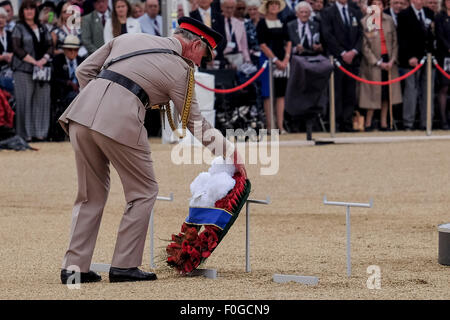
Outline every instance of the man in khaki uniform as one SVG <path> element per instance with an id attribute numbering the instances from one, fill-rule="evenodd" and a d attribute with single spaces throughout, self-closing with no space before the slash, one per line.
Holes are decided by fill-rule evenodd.
<path id="1" fill-rule="evenodd" d="M 245 174 L 245 167 L 238 163 L 240 159 L 232 144 L 228 141 L 201 116 L 193 88 L 193 64 L 199 65 L 204 56 L 211 57 L 211 52 L 223 37 L 196 20 L 184 17 L 179 20 L 180 26 L 175 32 L 173 37 L 164 38 L 145 34 L 126 34 L 114 39 L 97 50 L 78 67 L 76 72 L 81 92 L 58 120 L 68 134 L 75 153 L 78 178 L 78 193 L 74 204 L 69 247 L 62 262 L 61 281 L 66 284 L 73 272 L 66 269 L 74 265 L 80 267 L 80 282 L 93 282 L 102 280 L 99 275 L 89 270 L 102 215 L 110 187 L 109 162 L 116 168 L 122 182 L 127 204 L 119 229 L 109 276 L 111 282 L 126 281 L 155 280 L 157 275 L 139 270 L 141 262 L 150 216 L 158 191 L 144 122 L 146 101 L 149 106 L 167 103 L 171 99 L 181 116 L 191 109 L 185 120 L 187 127 L 196 137 L 216 155 L 232 156 L 239 171 Z M 113 59 L 130 53 L 149 49 L 170 49 L 166 52 L 142 54 L 118 61 L 103 68 L 115 76 L 107 78 L 102 67 Z M 209 129 L 215 130 L 213 143 L 202 134 Z"/>

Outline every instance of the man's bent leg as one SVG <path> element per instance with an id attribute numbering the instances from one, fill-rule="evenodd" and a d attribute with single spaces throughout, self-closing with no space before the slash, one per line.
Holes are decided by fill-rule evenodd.
<path id="1" fill-rule="evenodd" d="M 94 142 L 92 138 L 92 130 L 73 122 L 70 122 L 69 129 L 70 140 L 74 150 L 76 162 L 78 179 L 78 194 L 73 208 L 71 229 L 69 247 L 66 253 L 61 267 L 66 270 L 70 265 L 75 265 L 79 267 L 81 272 L 88 272 L 89 270 L 96 241 L 103 211 L 108 196 L 110 184 L 109 169 L 109 161 Z"/>
<path id="2" fill-rule="evenodd" d="M 96 138 L 101 148 L 117 171 L 120 177 L 124 190 L 127 205 L 120 225 L 116 244 L 111 266 L 118 268 L 133 268 L 141 265 L 151 211 L 158 193 L 158 187 L 153 168 L 153 164 L 150 153 L 132 148 L 118 143 L 104 136 L 96 135 Z"/>

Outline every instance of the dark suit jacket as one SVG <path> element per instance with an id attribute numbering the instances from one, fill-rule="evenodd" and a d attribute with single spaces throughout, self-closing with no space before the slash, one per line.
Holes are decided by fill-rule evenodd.
<path id="1" fill-rule="evenodd" d="M 81 28 L 81 36 L 83 45 L 85 46 L 89 54 L 90 55 L 104 44 L 103 26 L 101 21 L 96 11 L 95 10 L 90 13 L 82 17 Z"/>
<path id="2" fill-rule="evenodd" d="M 410 6 L 398 14 L 398 27 L 397 25 L 399 48 L 399 63 L 401 67 L 407 68 L 411 68 L 408 61 L 412 58 L 415 57 L 420 60 L 428 52 L 433 52 L 433 47 L 434 37 L 432 32 L 431 25 L 427 28 L 420 23 L 412 7 Z M 424 7 L 423 9 L 426 17 L 432 21 L 434 20 L 434 13 L 429 9 Z"/>
<path id="3" fill-rule="evenodd" d="M 223 15 L 218 13 L 211 8 L 211 25 L 212 29 L 219 33 L 223 36 L 223 39 L 221 43 L 217 45 L 216 52 L 217 50 L 217 55 L 216 59 L 219 60 L 224 60 L 223 52 L 227 45 L 226 41 L 225 24 Z M 198 9 L 190 12 L 190 17 L 199 21 L 203 22 L 201 15 Z"/>
<path id="4" fill-rule="evenodd" d="M 280 12 L 278 14 L 278 18 L 282 23 L 286 24 L 291 21 L 296 19 L 296 17 L 295 10 L 291 9 L 287 4 L 284 9 Z"/>
<path id="5" fill-rule="evenodd" d="M 8 53 L 12 52 L 12 43 L 11 32 L 7 31 L 6 30 L 7 47 L 6 52 L 3 46 L 0 41 L 0 54 L 5 54 L 3 53 L 10 52 Z M 1 63 L 0 61 L 0 68 L 8 63 L 6 61 L 2 61 Z"/>
<path id="6" fill-rule="evenodd" d="M 437 42 L 437 50 L 436 55 L 441 66 L 445 57 L 450 57 L 450 19 L 445 12 L 441 12 L 436 15 L 435 20 L 435 26 Z"/>
<path id="7" fill-rule="evenodd" d="M 57 54 L 53 59 L 53 68 L 52 83 L 53 81 L 52 90 L 52 98 L 57 99 L 64 100 L 71 91 L 73 91 L 71 86 L 67 85 L 70 80 L 69 72 L 69 68 L 64 54 Z M 78 57 L 76 58 L 78 67 L 83 61 L 83 58 Z"/>
<path id="8" fill-rule="evenodd" d="M 298 23 L 297 19 L 289 22 L 287 25 L 288 30 L 289 38 L 292 43 L 292 48 L 293 48 L 299 44 L 301 39 L 300 40 L 300 35 L 298 29 Z M 313 45 L 313 39 L 319 35 L 320 35 L 320 28 L 318 22 L 308 21 L 308 26 L 310 30 L 311 34 L 311 42 Z M 318 53 L 311 49 L 306 49 L 299 55 L 314 55 Z"/>
<path id="9" fill-rule="evenodd" d="M 343 22 L 339 11 L 335 3 L 333 5 L 323 10 L 321 15 L 322 19 L 321 27 L 322 29 L 322 38 L 327 52 L 342 62 L 341 53 L 345 51 L 349 51 L 353 49 L 357 50 L 359 54 L 354 58 L 352 65 L 359 65 L 362 51 L 362 44 L 363 36 L 362 27 L 360 21 L 362 18 L 359 12 L 348 5 L 348 12 L 350 20 L 349 22 L 351 26 L 346 27 Z"/>

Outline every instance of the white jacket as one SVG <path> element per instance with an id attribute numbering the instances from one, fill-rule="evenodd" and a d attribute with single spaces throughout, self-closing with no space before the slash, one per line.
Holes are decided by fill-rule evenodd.
<path id="1" fill-rule="evenodd" d="M 126 22 L 127 32 L 128 33 L 142 33 L 140 24 L 136 19 L 129 17 L 128 17 Z M 104 31 L 104 42 L 107 43 L 113 39 L 112 26 L 112 22 L 111 18 L 108 18 L 105 24 Z"/>

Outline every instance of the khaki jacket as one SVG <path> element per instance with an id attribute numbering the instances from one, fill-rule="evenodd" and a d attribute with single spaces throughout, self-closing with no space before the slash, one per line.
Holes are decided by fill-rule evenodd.
<path id="1" fill-rule="evenodd" d="M 134 51 L 155 48 L 164 48 L 171 49 L 181 54 L 182 48 L 181 43 L 174 37 L 164 38 L 141 33 L 142 34 L 125 34 L 114 39 L 101 47 L 90 56 L 77 68 L 76 73 L 81 91 L 61 116 L 59 121 L 65 131 L 68 132 L 68 121 L 71 120 L 88 127 L 118 142 L 136 149 L 150 151 L 146 130 L 144 126 L 145 108 L 139 98 L 121 85 L 102 78 L 95 79 L 104 63 L 114 58 Z M 148 95 L 150 100 L 150 105 L 162 104 L 172 100 L 177 111 L 181 115 L 187 91 L 189 70 L 194 66 L 191 61 L 172 54 L 158 53 L 151 53 L 137 56 L 123 60 L 112 65 L 107 69 L 121 74 L 132 80 L 142 87 Z M 194 92 L 187 128 L 195 136 L 216 155 L 222 155 L 228 147 L 228 153 L 232 152 L 233 146 L 218 130 L 213 128 L 201 115 L 196 97 Z M 210 128 L 215 138 L 215 144 L 208 145 L 211 141 L 203 133 Z M 218 150 L 213 150 L 216 145 Z"/>
<path id="2" fill-rule="evenodd" d="M 374 81 L 382 81 L 381 68 L 376 65 L 381 58 L 381 43 L 379 30 L 369 31 L 367 25 L 368 15 L 361 20 L 364 31 L 362 50 L 363 59 L 361 63 L 360 74 L 362 78 Z M 382 22 L 388 53 L 390 60 L 394 57 L 395 62 L 391 71 L 391 80 L 399 77 L 397 64 L 398 58 L 398 45 L 396 28 L 392 18 L 389 15 L 382 13 Z M 359 92 L 359 107 L 366 109 L 380 109 L 382 96 L 381 91 L 383 86 L 360 83 Z M 391 85 L 392 91 L 392 104 L 398 104 L 402 102 L 401 87 L 399 82 Z"/>

